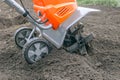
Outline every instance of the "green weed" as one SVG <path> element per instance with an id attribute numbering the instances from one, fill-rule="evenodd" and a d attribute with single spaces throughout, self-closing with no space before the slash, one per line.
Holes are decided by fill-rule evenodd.
<path id="1" fill-rule="evenodd" d="M 83 4 L 88 5 L 100 5 L 109 6 L 116 7 L 120 7 L 120 0 L 77 0 L 79 5 Z"/>

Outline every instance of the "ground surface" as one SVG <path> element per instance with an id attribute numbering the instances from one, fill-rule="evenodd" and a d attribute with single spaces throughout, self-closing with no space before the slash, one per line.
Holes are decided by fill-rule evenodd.
<path id="1" fill-rule="evenodd" d="M 85 17 L 82 21 L 85 25 L 85 31 L 86 33 L 93 32 L 96 36 L 92 43 L 93 47 L 93 51 L 88 54 L 90 55 L 82 56 L 81 56 L 77 54 L 72 54 L 68 53 L 63 50 L 58 50 L 54 49 L 51 54 L 50 54 L 46 57 L 35 64 L 33 65 L 28 65 L 24 59 L 23 56 L 21 49 L 17 48 L 14 42 L 14 40 L 13 35 L 16 30 L 17 29 L 22 26 L 29 25 L 23 23 L 27 22 L 13 10 L 3 3 L 0 3 L 0 80 L 120 80 L 120 9 L 116 8 L 110 8 L 98 6 L 89 6 L 91 7 L 101 9 L 102 11 L 98 13 L 92 13 Z"/>

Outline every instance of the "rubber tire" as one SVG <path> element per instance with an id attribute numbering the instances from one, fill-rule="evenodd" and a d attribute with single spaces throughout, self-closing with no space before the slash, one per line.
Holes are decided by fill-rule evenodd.
<path id="1" fill-rule="evenodd" d="M 23 46 L 19 45 L 18 40 L 17 42 L 17 37 L 22 30 L 28 30 L 32 31 L 32 28 L 26 27 L 22 27 L 17 30 L 16 31 L 14 35 L 15 44 L 21 49 L 22 49 L 24 45 Z M 35 34 L 34 35 L 35 37 Z"/>
<path id="2" fill-rule="evenodd" d="M 50 53 L 50 50 L 51 49 L 50 46 L 48 45 L 47 41 L 44 40 L 39 38 L 32 38 L 32 39 L 30 39 L 31 40 L 24 45 L 24 47 L 23 47 L 23 54 L 24 54 L 24 57 L 26 61 L 28 64 L 32 64 L 35 63 L 35 62 L 32 61 L 29 59 L 29 57 L 28 57 L 28 51 L 32 44 L 37 43 L 37 42 L 42 42 L 47 45 L 48 48 L 48 55 Z M 37 62 L 37 61 L 36 62 Z"/>

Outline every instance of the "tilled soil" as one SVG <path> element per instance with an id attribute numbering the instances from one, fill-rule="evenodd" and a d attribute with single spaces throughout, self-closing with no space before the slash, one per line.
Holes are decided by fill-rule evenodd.
<path id="1" fill-rule="evenodd" d="M 14 42 L 14 37 L 13 37 L 15 30 L 23 26 L 28 26 L 29 23 L 26 23 L 27 21 L 13 10 L 3 3 L 0 3 L 0 7 L 2 5 L 0 8 L 0 80 L 120 80 L 120 9 L 118 8 L 111 8 L 99 6 L 88 6 L 91 7 L 101 9 L 101 12 L 93 13 L 90 14 L 80 21 L 83 22 L 85 26 L 85 33 L 89 33 L 92 32 L 96 35 L 94 40 L 92 42 L 92 49 L 87 56 L 83 56 L 76 54 L 71 54 L 63 50 L 61 50 L 53 49 L 51 53 L 43 59 L 42 59 L 35 64 L 31 65 L 27 64 L 23 56 L 22 51 L 22 50 L 17 47 Z"/>

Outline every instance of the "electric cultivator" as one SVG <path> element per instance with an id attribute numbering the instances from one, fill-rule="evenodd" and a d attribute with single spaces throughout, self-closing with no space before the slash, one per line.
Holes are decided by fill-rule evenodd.
<path id="1" fill-rule="evenodd" d="M 39 19 L 37 20 L 34 19 L 23 5 L 22 0 L 20 0 L 22 5 L 22 6 L 14 0 L 4 0 L 5 3 L 12 7 L 16 9 L 16 11 L 28 19 L 28 21 L 32 23 L 34 26 L 33 28 L 27 27 L 23 27 L 17 30 L 15 34 L 15 42 L 17 46 L 23 49 L 24 56 L 26 61 L 31 64 L 34 63 L 44 57 L 51 52 L 51 47 L 55 46 L 58 49 L 62 48 L 71 53 L 79 53 L 82 55 L 86 54 L 87 52 L 87 47 L 89 47 L 89 42 L 93 39 L 93 35 L 92 34 L 85 36 L 83 36 L 83 25 L 80 21 L 84 16 L 90 12 L 95 11 L 99 11 L 99 10 L 81 7 L 78 7 L 77 4 L 76 0 L 33 0 L 33 8 Z"/>

